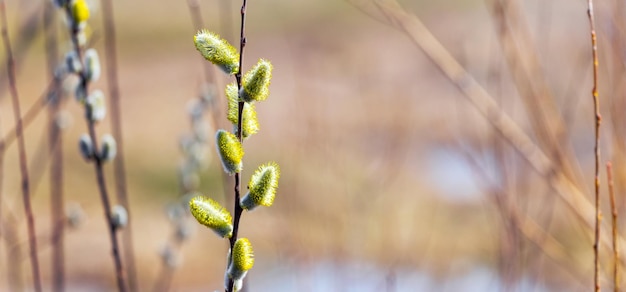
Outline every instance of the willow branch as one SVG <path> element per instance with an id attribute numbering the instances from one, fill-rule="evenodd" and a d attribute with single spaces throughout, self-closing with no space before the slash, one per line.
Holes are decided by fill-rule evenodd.
<path id="1" fill-rule="evenodd" d="M 31 265 L 34 287 L 35 291 L 42 291 L 40 276 L 37 248 L 37 243 L 34 218 L 31 205 L 30 190 L 26 152 L 25 141 L 23 133 L 23 125 L 21 116 L 21 112 L 15 74 L 15 66 L 9 37 L 7 27 L 6 8 L 5 1 L 0 0 L 0 16 L 2 19 L 2 27 L 1 32 L 6 54 L 7 62 L 7 73 L 9 81 L 9 89 L 12 97 L 13 109 L 16 127 L 16 133 L 18 145 L 20 170 L 21 174 L 21 187 L 24 207 L 27 220 Z"/>
<path id="2" fill-rule="evenodd" d="M 235 193 L 234 204 L 234 211 L 233 234 L 230 240 L 230 258 L 232 258 L 232 254 L 236 240 L 237 240 L 240 219 L 243 211 L 239 203 L 240 199 L 240 174 L 238 171 L 235 175 L 235 185 L 234 189 Z M 245 25 L 247 0 L 243 0 L 240 12 L 241 14 L 241 21 L 239 59 L 239 69 L 235 76 L 238 88 L 238 92 L 241 92 L 242 86 L 242 77 L 244 50 L 246 44 L 245 31 Z M 237 135 L 238 140 L 243 144 L 242 130 L 242 126 L 244 103 L 243 101 L 238 101 L 238 112 Z M 234 280 L 231 276 L 229 280 L 226 292 L 233 292 Z"/>
<path id="3" fill-rule="evenodd" d="M 601 287 L 600 286 L 599 274 L 600 270 L 599 259 L 600 229 L 601 216 L 600 209 L 600 196 L 599 192 L 600 184 L 600 151 L 599 147 L 601 118 L 598 91 L 598 67 L 597 40 L 595 26 L 595 20 L 593 6 L 593 0 L 588 0 L 588 15 L 590 26 L 590 31 L 592 51 L 593 71 L 593 84 L 592 95 L 594 104 L 595 134 L 595 144 L 594 148 L 595 160 L 595 175 L 594 179 L 595 191 L 595 223 L 594 252 L 594 277 L 595 291 L 600 291 Z"/>

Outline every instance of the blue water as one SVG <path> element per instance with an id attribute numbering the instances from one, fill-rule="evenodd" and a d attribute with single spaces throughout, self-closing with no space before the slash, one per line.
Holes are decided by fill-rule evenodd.
<path id="1" fill-rule="evenodd" d="M 527 278 L 523 278 L 509 288 L 502 282 L 497 273 L 488 268 L 482 267 L 476 267 L 465 273 L 457 275 L 443 277 L 436 277 L 427 271 L 409 268 L 384 268 L 371 263 L 357 261 L 349 262 L 336 262 L 328 260 L 320 260 L 312 263 L 283 262 L 279 265 L 261 267 L 255 266 L 254 272 L 249 274 L 248 278 L 250 291 L 259 291 L 290 292 L 294 291 L 309 292 L 330 292 L 334 291 L 349 292 L 368 292 L 441 291 L 466 291 L 470 292 L 501 291 L 550 291 L 546 287 Z"/>

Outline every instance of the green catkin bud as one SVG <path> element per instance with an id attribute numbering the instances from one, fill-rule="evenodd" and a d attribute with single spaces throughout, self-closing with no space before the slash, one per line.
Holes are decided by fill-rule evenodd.
<path id="1" fill-rule="evenodd" d="M 98 54 L 96 50 L 91 48 L 86 50 L 84 59 L 85 67 L 85 78 L 91 82 L 94 82 L 98 80 L 100 76 L 101 70 Z"/>
<path id="2" fill-rule="evenodd" d="M 239 62 L 239 55 L 233 46 L 216 34 L 206 30 L 202 30 L 194 36 L 194 42 L 197 49 L 205 59 L 220 67 L 226 74 L 235 74 L 238 72 Z"/>
<path id="3" fill-rule="evenodd" d="M 89 161 L 89 160 L 93 159 L 94 155 L 93 143 L 89 135 L 85 134 L 82 134 L 79 140 L 79 147 L 81 154 L 85 160 Z"/>
<path id="4" fill-rule="evenodd" d="M 215 201 L 209 198 L 201 196 L 196 196 L 189 201 L 190 211 L 199 223 L 210 228 L 220 236 L 230 238 L 233 231 L 232 218 L 229 212 Z"/>
<path id="5" fill-rule="evenodd" d="M 259 125 L 255 108 L 252 103 L 245 103 L 242 115 L 242 133 L 243 138 L 247 138 L 252 135 L 257 133 L 259 130 Z M 228 107 L 227 118 L 232 124 L 236 126 L 238 122 L 238 102 L 239 100 L 237 90 L 237 86 L 234 82 L 226 86 L 226 94 L 228 101 Z"/>
<path id="6" fill-rule="evenodd" d="M 249 211 L 260 205 L 270 207 L 273 203 L 275 198 L 278 185 L 278 181 L 280 176 L 280 168 L 274 161 L 260 166 L 256 171 L 255 171 L 250 180 L 248 186 L 249 192 L 241 199 L 240 206 L 244 209 L 249 210 Z"/>
<path id="7" fill-rule="evenodd" d="M 72 2 L 71 11 L 73 20 L 77 23 L 81 23 L 86 21 L 90 18 L 90 13 L 89 9 L 85 0 L 75 0 Z"/>
<path id="8" fill-rule="evenodd" d="M 253 267 L 254 263 L 253 251 L 252 246 L 250 242 L 247 238 L 239 238 L 235 243 L 233 248 L 232 257 L 229 265 L 228 272 L 229 276 L 234 280 L 239 280 L 244 278 L 248 270 Z"/>
<path id="9" fill-rule="evenodd" d="M 272 66 L 270 62 L 261 58 L 257 64 L 257 65 L 245 74 L 242 81 L 243 84 L 240 93 L 241 99 L 247 102 L 262 101 L 266 99 L 269 95 L 269 87 L 272 74 Z"/>
<path id="10" fill-rule="evenodd" d="M 123 206 L 119 205 L 117 205 L 112 208 L 111 215 L 111 224 L 113 225 L 114 229 L 120 229 L 125 227 L 128 223 L 128 214 L 126 210 Z"/>
<path id="11" fill-rule="evenodd" d="M 116 155 L 117 150 L 116 147 L 116 142 L 113 136 L 109 135 L 110 134 L 105 134 L 102 138 L 102 142 L 100 154 L 99 153 L 99 158 L 103 161 L 110 161 L 114 159 Z"/>
<path id="12" fill-rule="evenodd" d="M 235 135 L 229 132 L 221 129 L 217 131 L 216 138 L 216 142 L 217 150 L 219 154 L 221 161 L 225 171 L 230 174 L 239 173 L 242 169 L 243 165 L 242 161 L 244 154 L 242 146 Z"/>
<path id="13" fill-rule="evenodd" d="M 106 106 L 104 98 L 104 94 L 99 90 L 95 90 L 87 97 L 85 101 L 86 111 L 86 118 L 91 121 L 95 122 L 103 120 L 106 114 Z"/>

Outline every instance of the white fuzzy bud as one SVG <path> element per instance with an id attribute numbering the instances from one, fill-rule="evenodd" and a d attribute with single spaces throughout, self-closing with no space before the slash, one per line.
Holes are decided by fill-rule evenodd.
<path id="1" fill-rule="evenodd" d="M 102 138 L 102 143 L 100 151 L 99 158 L 103 161 L 110 161 L 114 159 L 116 155 L 117 150 L 116 146 L 116 142 L 112 135 L 108 135 L 110 134 L 105 134 Z"/>
<path id="2" fill-rule="evenodd" d="M 86 34 L 84 30 L 86 27 L 87 23 L 85 22 L 80 22 L 78 25 L 79 30 L 76 36 L 77 41 L 80 47 L 84 47 L 87 43 L 87 38 Z"/>
<path id="3" fill-rule="evenodd" d="M 79 144 L 79 148 L 82 155 L 87 161 L 93 159 L 94 155 L 93 143 L 89 135 L 85 134 L 84 134 L 80 136 Z"/>
<path id="4" fill-rule="evenodd" d="M 116 229 L 120 229 L 125 227 L 128 223 L 128 214 L 126 210 L 123 206 L 119 205 L 117 205 L 112 208 L 111 215 L 111 223 L 114 227 Z"/>
<path id="5" fill-rule="evenodd" d="M 62 111 L 59 111 L 55 118 L 55 123 L 56 125 L 59 129 L 63 130 L 67 129 L 71 127 L 73 123 L 73 119 L 70 113 L 64 110 L 60 110 Z"/>
<path id="6" fill-rule="evenodd" d="M 99 79 L 101 72 L 101 68 L 97 51 L 92 48 L 85 51 L 85 57 L 84 61 L 85 67 L 85 78 L 91 82 L 95 82 Z"/>
<path id="7" fill-rule="evenodd" d="M 75 85 L 75 97 L 78 102 L 83 103 L 87 97 L 87 93 L 85 87 L 79 85 Z"/>
<path id="8" fill-rule="evenodd" d="M 233 285 L 234 292 L 237 292 L 242 290 L 243 286 L 243 277 L 242 279 L 238 279 L 234 281 L 234 287 Z"/>
<path id="9" fill-rule="evenodd" d="M 101 90 L 95 90 L 88 96 L 85 102 L 86 110 L 86 118 L 91 121 L 95 122 L 103 120 L 106 114 L 106 107 L 104 95 Z"/>
<path id="10" fill-rule="evenodd" d="M 66 54 L 65 59 L 65 65 L 67 69 L 68 72 L 73 73 L 77 73 L 81 71 L 82 69 L 82 65 L 79 58 L 75 51 L 71 51 Z"/>
<path id="11" fill-rule="evenodd" d="M 78 203 L 74 203 L 69 205 L 66 210 L 66 217 L 67 223 L 70 228 L 76 228 L 80 226 L 85 220 L 85 215 L 82 208 Z"/>
<path id="12" fill-rule="evenodd" d="M 163 261 L 164 265 L 171 269 L 174 269 L 180 266 L 181 262 L 180 257 L 178 257 L 173 249 L 173 248 L 168 245 L 162 249 L 160 254 Z"/>

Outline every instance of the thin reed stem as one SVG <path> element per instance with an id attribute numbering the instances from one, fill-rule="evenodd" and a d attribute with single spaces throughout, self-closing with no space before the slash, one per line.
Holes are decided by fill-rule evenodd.
<path id="1" fill-rule="evenodd" d="M 15 65 L 11 49 L 11 46 L 7 28 L 6 8 L 5 1 L 0 0 L 0 16 L 2 19 L 2 27 L 1 31 L 7 59 L 7 67 L 8 71 L 9 87 L 13 103 L 13 109 L 16 126 L 16 133 L 18 144 L 20 169 L 21 175 L 21 187 L 25 212 L 27 219 L 31 266 L 35 291 L 42 291 L 40 276 L 37 248 L 37 243 L 34 218 L 31 203 L 27 161 L 26 152 L 25 141 L 23 133 L 23 127 L 15 74 Z"/>
<path id="2" fill-rule="evenodd" d="M 137 275 L 136 270 L 134 250 L 134 244 L 132 228 L 132 219 L 127 187 L 122 122 L 122 116 L 120 102 L 120 94 L 118 72 L 118 66 L 116 45 L 117 39 L 114 18 L 113 0 L 105 0 L 101 2 L 103 8 L 105 59 L 106 63 L 107 83 L 109 91 L 110 101 L 112 132 L 117 144 L 117 153 L 113 162 L 116 192 L 119 203 L 126 209 L 129 220 L 123 231 L 123 249 L 127 272 L 128 279 L 128 283 L 130 291 L 138 291 Z"/>
<path id="3" fill-rule="evenodd" d="M 619 257 L 618 234 L 618 229 L 617 225 L 618 213 L 616 204 L 615 200 L 614 185 L 612 163 L 608 162 L 606 166 L 607 170 L 607 176 L 610 201 L 612 216 L 612 237 L 613 247 L 614 273 L 613 277 L 614 283 L 614 292 L 620 291 L 619 267 L 620 263 Z"/>
<path id="4" fill-rule="evenodd" d="M 230 258 L 232 258 L 232 254 L 238 235 L 239 224 L 243 209 L 241 207 L 239 203 L 240 199 L 240 174 L 238 171 L 235 175 L 235 185 L 234 189 L 235 193 L 234 204 L 234 211 L 233 234 L 230 240 Z M 235 76 L 238 88 L 238 92 L 241 92 L 242 86 L 242 74 L 244 50 L 246 45 L 245 30 L 245 22 L 246 16 L 247 0 L 243 0 L 240 12 L 241 14 L 241 20 L 239 60 L 239 69 Z M 238 107 L 238 112 L 237 135 L 238 140 L 243 144 L 242 130 L 242 126 L 244 102 L 239 100 Z M 233 292 L 234 281 L 231 276 L 229 280 L 226 292 Z"/>
<path id="5" fill-rule="evenodd" d="M 595 120 L 595 144 L 594 148 L 595 156 L 595 177 L 594 181 L 595 185 L 595 227 L 594 250 L 594 277 L 595 291 L 601 291 L 599 273 L 600 268 L 599 261 L 600 226 L 601 220 L 599 191 L 600 189 L 600 181 L 599 177 L 600 173 L 600 151 L 599 147 L 601 118 L 598 91 L 598 66 L 597 43 L 593 5 L 593 0 L 588 0 L 588 15 L 590 26 L 590 31 L 592 51 L 593 69 L 593 84 L 592 95 L 594 104 Z"/>
<path id="6" fill-rule="evenodd" d="M 65 291 L 65 252 L 64 243 L 65 225 L 63 224 L 65 216 L 64 209 L 63 177 L 64 177 L 62 142 L 62 130 L 58 123 L 57 119 L 62 106 L 62 93 L 60 89 L 61 80 L 54 75 L 59 62 L 58 41 L 57 28 L 55 24 L 57 20 L 55 7 L 52 2 L 48 2 L 44 5 L 43 14 L 44 19 L 43 28 L 45 49 L 50 82 L 54 84 L 54 90 L 50 90 L 46 100 L 51 104 L 48 108 L 48 153 L 50 157 L 49 175 L 50 189 L 50 206 L 51 210 L 50 219 L 51 228 L 54 235 L 50 240 L 52 251 L 51 269 L 52 273 L 52 291 Z M 33 185 L 33 192 L 37 188 Z M 37 169 L 45 169 L 41 167 Z"/>

